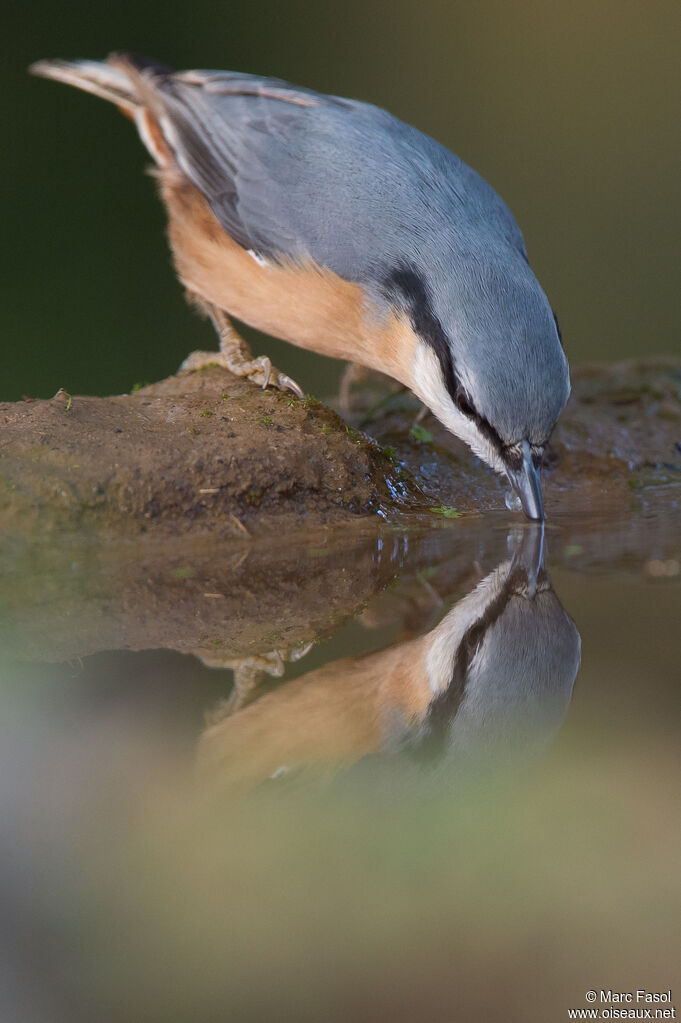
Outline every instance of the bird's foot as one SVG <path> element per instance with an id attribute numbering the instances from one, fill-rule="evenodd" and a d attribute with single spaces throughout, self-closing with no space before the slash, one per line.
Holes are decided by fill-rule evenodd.
<path id="1" fill-rule="evenodd" d="M 300 400 L 304 399 L 304 393 L 297 383 L 274 367 L 267 356 L 253 357 L 247 342 L 235 330 L 226 314 L 220 309 L 198 298 L 198 303 L 211 319 L 220 339 L 220 352 L 197 351 L 190 354 L 182 363 L 180 371 L 190 371 L 202 369 L 212 365 L 222 366 L 234 375 L 247 378 L 264 389 L 271 385 L 281 390 L 291 390 Z"/>
<path id="2" fill-rule="evenodd" d="M 286 661 L 298 661 L 309 652 L 314 644 L 310 643 L 304 646 L 282 651 L 276 650 L 246 658 L 226 659 L 201 658 L 204 665 L 209 667 L 232 668 L 234 675 L 234 685 L 229 697 L 220 701 L 218 705 L 206 716 L 207 724 L 214 724 L 226 717 L 230 716 L 241 710 L 261 683 L 265 675 L 278 678 L 284 674 Z"/>
<path id="3" fill-rule="evenodd" d="M 264 389 L 271 386 L 283 391 L 289 390 L 302 400 L 306 397 L 299 385 L 291 378 L 274 367 L 269 357 L 265 356 L 249 359 L 237 360 L 233 357 L 227 358 L 222 351 L 194 351 L 181 364 L 179 371 L 184 372 L 200 370 L 212 366 L 220 366 L 237 376 L 247 378 Z"/>

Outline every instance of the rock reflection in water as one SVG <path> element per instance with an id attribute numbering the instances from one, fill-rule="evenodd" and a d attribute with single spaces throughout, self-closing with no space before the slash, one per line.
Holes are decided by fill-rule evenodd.
<path id="1" fill-rule="evenodd" d="M 580 635 L 553 590 L 544 564 L 542 528 L 525 527 L 513 553 L 475 586 L 430 632 L 375 653 L 335 661 L 255 698 L 246 707 L 234 701 L 225 705 L 227 711 L 207 727 L 200 740 L 198 756 L 200 777 L 209 788 L 249 788 L 267 779 L 307 768 L 329 771 L 348 766 L 373 753 L 422 753 L 428 758 L 527 755 L 545 747 L 565 717 L 580 661 Z"/>

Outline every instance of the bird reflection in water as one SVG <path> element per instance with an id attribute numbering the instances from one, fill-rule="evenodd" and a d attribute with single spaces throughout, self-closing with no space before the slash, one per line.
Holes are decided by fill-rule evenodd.
<path id="1" fill-rule="evenodd" d="M 542 750 L 555 734 L 566 714 L 580 662 L 580 635 L 553 589 L 545 567 L 543 526 L 528 526 L 512 544 L 513 553 L 456 603 L 431 632 L 370 654 L 345 658 L 316 669 L 241 706 L 233 701 L 222 716 L 208 725 L 200 740 L 198 758 L 200 777 L 209 787 L 247 789 L 263 781 L 306 769 L 326 773 L 351 766 L 371 754 L 421 756 L 425 761 L 524 758 Z"/>

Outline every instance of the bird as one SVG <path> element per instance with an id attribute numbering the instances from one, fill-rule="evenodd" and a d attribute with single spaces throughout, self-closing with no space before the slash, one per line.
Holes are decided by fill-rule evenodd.
<path id="1" fill-rule="evenodd" d="M 543 525 L 530 525 L 511 540 L 510 554 L 456 603 L 432 630 L 375 652 L 347 657 L 312 670 L 275 688 L 257 691 L 249 657 L 250 687 L 247 700 L 227 701 L 210 718 L 197 746 L 197 764 L 200 782 L 207 789 L 249 789 L 268 780 L 309 770 L 325 773 L 348 768 L 371 756 L 385 758 L 393 768 L 395 756 L 425 770 L 447 764 L 457 769 L 471 763 L 498 762 L 505 766 L 526 762 L 545 751 L 567 713 L 581 659 L 581 639 L 575 623 L 560 603 L 545 568 Z M 260 673 L 280 674 L 263 658 Z M 238 684 L 238 662 L 231 661 L 235 676 Z"/>
<path id="2" fill-rule="evenodd" d="M 540 473 L 547 442 L 570 393 L 569 369 L 556 316 L 529 263 L 524 238 L 509 208 L 488 183 L 449 149 L 375 105 L 296 87 L 279 79 L 219 70 L 178 71 L 137 55 L 116 52 L 103 61 L 39 60 L 30 72 L 77 87 L 112 102 L 133 121 L 152 158 L 168 217 L 168 235 L 177 273 L 189 298 L 211 317 L 220 339 L 220 352 L 193 352 L 181 367 L 188 370 L 216 362 L 258 384 L 301 392 L 294 380 L 273 368 L 267 356 L 254 357 L 231 323 L 230 316 L 302 348 L 380 371 L 409 388 L 451 432 L 468 444 L 472 452 L 508 480 L 527 519 L 544 520 Z"/>

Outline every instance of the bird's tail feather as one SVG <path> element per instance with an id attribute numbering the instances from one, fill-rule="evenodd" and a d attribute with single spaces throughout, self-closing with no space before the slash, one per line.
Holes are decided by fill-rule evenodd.
<path id="1" fill-rule="evenodd" d="M 171 69 L 150 60 L 126 53 L 113 53 L 103 62 L 80 60 L 76 61 L 46 60 L 35 63 L 28 69 L 32 74 L 72 85 L 116 104 L 120 110 L 134 121 L 142 140 L 155 161 L 161 168 L 168 169 L 175 165 L 173 153 L 158 120 L 163 108 L 157 86 L 173 73 Z"/>
<path id="2" fill-rule="evenodd" d="M 114 63 L 83 60 L 73 61 L 55 60 L 40 60 L 32 65 L 29 69 L 32 74 L 72 85 L 114 103 L 126 113 L 134 117 L 140 106 L 140 100 L 136 94 L 134 80 L 127 74 L 122 66 L 118 66 Z"/>

